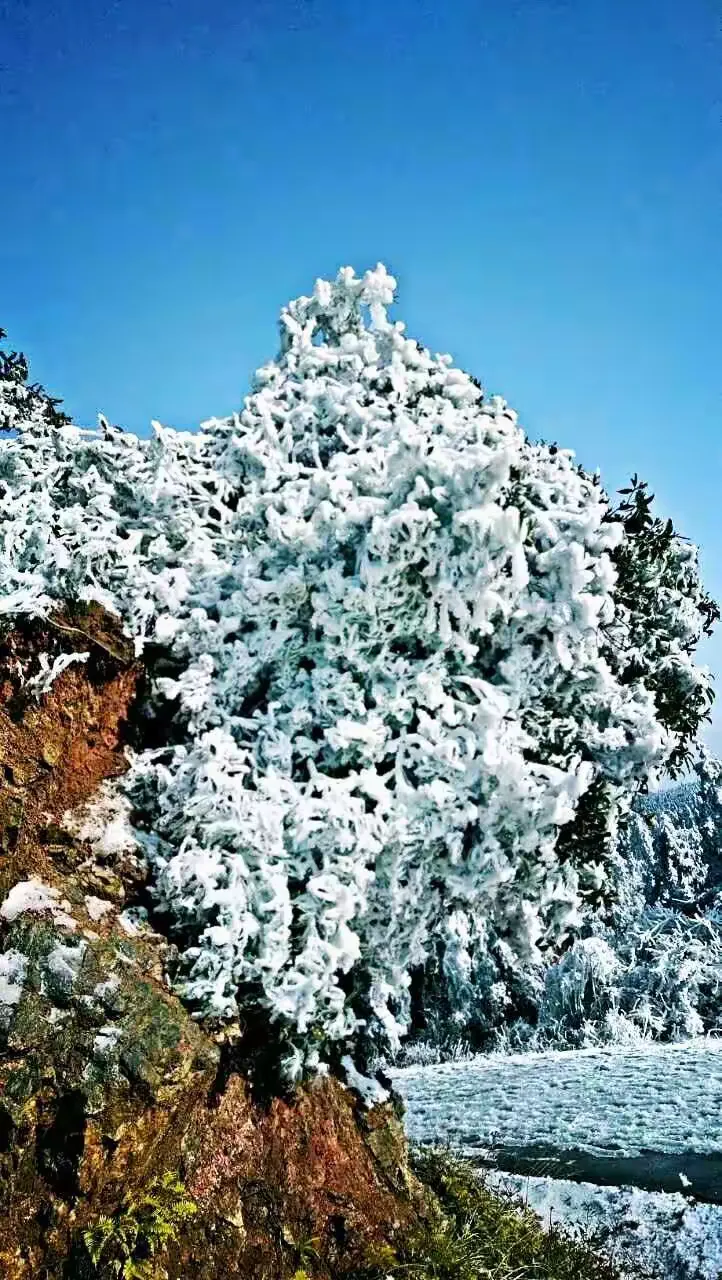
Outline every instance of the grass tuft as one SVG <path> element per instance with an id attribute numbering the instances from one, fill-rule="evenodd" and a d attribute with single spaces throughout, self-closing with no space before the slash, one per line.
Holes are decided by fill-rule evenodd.
<path id="1" fill-rule="evenodd" d="M 627 1280 L 633 1274 L 635 1280 L 655 1280 L 649 1273 L 622 1267 L 601 1250 L 598 1239 L 590 1232 L 575 1231 L 552 1224 L 545 1230 L 536 1215 L 517 1196 L 488 1187 L 483 1176 L 473 1166 L 444 1150 L 417 1149 L 413 1155 L 414 1172 L 434 1196 L 438 1212 L 432 1212 L 426 1225 L 392 1247 L 385 1246 L 348 1280 Z"/>

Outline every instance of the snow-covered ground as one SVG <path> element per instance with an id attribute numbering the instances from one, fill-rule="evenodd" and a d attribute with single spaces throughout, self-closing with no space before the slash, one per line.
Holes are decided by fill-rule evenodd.
<path id="1" fill-rule="evenodd" d="M 693 1202 L 682 1195 L 641 1191 L 636 1188 L 601 1187 L 586 1183 L 574 1183 L 547 1178 L 491 1173 L 487 1178 L 494 1185 L 510 1189 L 526 1201 L 546 1225 L 551 1221 L 596 1230 L 601 1245 L 619 1261 L 627 1259 L 634 1275 L 634 1263 L 656 1271 L 665 1280 L 717 1280 L 722 1273 L 722 1206 Z"/>
<path id="2" fill-rule="evenodd" d="M 581 1151 L 597 1157 L 638 1158 L 653 1152 L 683 1157 L 687 1152 L 716 1158 L 722 1168 L 722 1039 L 707 1038 L 678 1044 L 651 1044 L 625 1049 L 602 1048 L 534 1054 L 490 1055 L 435 1066 L 411 1067 L 391 1073 L 408 1106 L 407 1123 L 411 1138 L 423 1142 L 447 1141 L 471 1151 L 498 1146 L 520 1149 L 543 1147 L 556 1152 Z"/>
<path id="3" fill-rule="evenodd" d="M 722 1275 L 722 1039 L 701 1039 L 678 1044 L 476 1057 L 465 1061 L 404 1069 L 390 1073 L 405 1102 L 408 1135 L 417 1142 L 450 1144 L 481 1164 L 496 1165 L 491 1178 L 512 1185 L 547 1222 L 550 1214 L 571 1224 L 600 1226 L 613 1248 L 625 1248 L 640 1264 L 655 1265 L 663 1280 L 718 1280 Z"/>

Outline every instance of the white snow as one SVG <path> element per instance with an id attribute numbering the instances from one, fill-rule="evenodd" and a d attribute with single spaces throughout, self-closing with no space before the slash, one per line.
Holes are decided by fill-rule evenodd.
<path id="1" fill-rule="evenodd" d="M 122 853 L 138 851 L 138 843 L 130 823 L 131 805 L 117 781 L 105 781 L 97 790 L 89 803 L 77 810 L 65 812 L 63 822 L 68 831 L 78 839 L 89 843 L 95 856 L 104 859 L 109 859 Z"/>
<path id="2" fill-rule="evenodd" d="M 76 929 L 77 924 L 67 913 L 70 909 L 70 904 L 64 900 L 60 900 L 59 893 L 54 887 L 44 885 L 38 878 L 33 878 L 19 882 L 13 887 L 0 907 L 0 917 L 10 924 L 24 913 L 51 913 L 55 922 L 72 931 Z"/>
<path id="3" fill-rule="evenodd" d="M 470 1156 L 493 1163 L 504 1152 L 528 1157 L 536 1177 L 486 1170 L 482 1176 L 496 1186 L 507 1187 L 522 1196 L 547 1224 L 550 1215 L 569 1224 L 597 1228 L 606 1251 L 622 1251 L 634 1264 L 654 1267 L 662 1280 L 717 1280 L 722 1272 L 722 1205 L 694 1199 L 695 1181 L 686 1170 L 703 1168 L 714 1200 L 722 1167 L 722 1040 L 700 1039 L 678 1044 L 489 1056 L 460 1062 L 389 1072 L 406 1103 L 406 1128 L 413 1141 L 451 1145 Z M 678 1185 L 689 1194 L 673 1191 L 674 1179 L 666 1172 L 667 1191 L 566 1180 L 562 1173 L 578 1162 L 565 1157 L 578 1152 L 588 1153 L 584 1166 L 608 1182 L 617 1161 L 640 1159 L 646 1176 L 654 1175 L 655 1160 L 667 1170 L 677 1168 Z M 547 1176 L 549 1169 L 559 1169 L 560 1178 Z"/>
<path id="4" fill-rule="evenodd" d="M 95 1036 L 93 1044 L 93 1056 L 101 1059 L 107 1056 L 116 1048 L 121 1036 L 121 1029 L 110 1024 L 101 1028 Z"/>
<path id="5" fill-rule="evenodd" d="M 120 987 L 120 980 L 117 975 L 111 974 L 109 977 L 95 987 L 92 994 L 97 999 L 102 1001 L 112 997 L 116 994 Z"/>
<path id="6" fill-rule="evenodd" d="M 27 958 L 17 950 L 10 949 L 0 954 L 0 1025 L 6 1025 L 11 1016 L 13 1007 L 18 1004 L 22 994 L 27 968 Z"/>
<path id="7" fill-rule="evenodd" d="M 114 904 L 108 900 L 95 897 L 88 894 L 85 898 L 85 904 L 86 910 L 91 919 L 96 922 L 102 919 L 108 912 L 113 910 Z"/>
<path id="8" fill-rule="evenodd" d="M 142 907 L 131 907 L 126 909 L 118 916 L 118 923 L 126 934 L 130 936 L 136 936 L 144 930 L 148 928 L 148 914 L 146 909 Z"/>
<path id="9" fill-rule="evenodd" d="M 341 1061 L 341 1065 L 345 1073 L 348 1086 L 360 1094 L 365 1106 L 370 1107 L 385 1102 L 388 1098 L 388 1092 L 377 1080 L 359 1073 L 350 1056 L 346 1055 Z"/>
<path id="10" fill-rule="evenodd" d="M 44 968 L 66 992 L 70 991 L 78 977 L 87 946 L 83 939 L 70 945 L 58 942 L 49 953 L 44 962 Z"/>
<path id="11" fill-rule="evenodd" d="M 407 1104 L 407 1129 L 412 1140 L 423 1142 L 448 1141 L 469 1153 L 501 1146 L 520 1150 L 538 1146 L 559 1151 L 577 1150 L 599 1156 L 630 1158 L 647 1152 L 722 1154 L 722 1039 L 702 1039 L 681 1044 L 649 1044 L 629 1049 L 610 1048 L 480 1057 L 465 1061 L 389 1072 Z"/>
<path id="12" fill-rule="evenodd" d="M 601 1187 L 588 1183 L 575 1183 L 544 1177 L 522 1177 L 501 1173 L 484 1174 L 491 1186 L 510 1190 L 528 1203 L 546 1227 L 550 1221 L 597 1231 L 604 1248 L 615 1257 L 628 1259 L 630 1280 L 637 1275 L 634 1264 L 655 1270 L 663 1280 L 717 1280 L 722 1272 L 722 1206 L 696 1202 L 682 1195 L 643 1191 L 636 1188 Z"/>

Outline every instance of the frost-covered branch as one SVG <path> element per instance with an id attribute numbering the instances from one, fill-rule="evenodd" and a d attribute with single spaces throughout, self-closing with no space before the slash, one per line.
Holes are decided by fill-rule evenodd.
<path id="1" fill-rule="evenodd" d="M 411 339 L 388 315 L 396 284 L 381 266 L 358 279 L 349 268 L 283 310 L 281 354 L 260 370 L 239 414 L 207 422 L 195 437 L 155 425 L 149 443 L 102 424 L 97 433 L 52 421 L 32 396 L 25 411 L 16 379 L 1 384 L 14 434 L 0 442 L 0 612 L 45 615 L 61 600 L 95 600 L 120 615 L 138 653 L 166 654 L 153 696 L 175 728 L 167 750 L 137 755 L 129 782 L 157 903 L 170 916 L 183 955 L 179 989 L 201 1014 L 227 1017 L 253 1003 L 292 1038 L 294 1071 L 316 1062 L 329 1040 L 354 1047 L 362 1036 L 396 1043 L 409 1024 L 411 974 L 441 949 L 447 971 L 462 976 L 494 938 L 513 969 L 528 971 L 572 936 L 609 875 L 604 846 L 623 798 L 670 758 L 677 745 L 647 679 L 611 657 L 639 645 L 637 622 L 617 600 L 615 559 L 627 535 L 595 478 L 584 474 L 569 452 L 529 442 L 503 399 L 485 397 L 474 379 Z M 688 662 L 694 625 L 683 591 L 666 597 L 667 659 Z M 601 795 L 603 839 L 591 848 L 586 829 Z"/>

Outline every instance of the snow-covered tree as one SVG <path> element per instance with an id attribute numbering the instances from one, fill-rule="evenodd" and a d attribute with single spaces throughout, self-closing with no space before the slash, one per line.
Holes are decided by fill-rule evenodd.
<path id="1" fill-rule="evenodd" d="M 52 397 L 38 384 L 28 383 L 29 369 L 27 360 L 22 353 L 4 350 L 1 345 L 6 336 L 6 331 L 0 328 L 0 431 L 7 432 L 14 430 L 17 423 L 27 423 L 33 419 L 42 419 L 47 425 L 59 427 L 68 424 L 70 420 L 59 408 L 61 401 Z"/>
<path id="2" fill-rule="evenodd" d="M 673 1039 L 722 1030 L 722 764 L 701 750 L 692 780 L 638 799 L 620 835 L 615 872 L 614 910 L 606 917 L 589 920 L 585 932 L 545 974 L 527 1012 L 504 1033 L 509 1044 L 539 1047 L 576 1046 L 650 1038 Z M 488 985 L 483 983 L 467 1025 L 482 1032 Z M 487 1044 L 509 1018 L 497 1019 L 488 1029 Z"/>
<path id="3" fill-rule="evenodd" d="M 626 920 L 648 906 L 663 905 L 691 914 L 713 899 L 722 889 L 722 763 L 704 749 L 699 752 L 691 777 L 676 786 L 637 799 L 629 820 L 620 834 L 614 876 L 616 883 L 615 904 L 611 920 L 622 930 Z"/>
<path id="4" fill-rule="evenodd" d="M 673 761 L 688 733 L 660 699 L 631 601 L 617 596 L 629 528 L 568 451 L 529 442 L 504 400 L 485 397 L 475 380 L 409 338 L 388 315 L 396 283 L 381 266 L 358 279 L 349 268 L 282 311 L 280 356 L 259 371 L 241 412 L 188 436 L 156 426 L 147 443 L 101 423 L 97 433 L 48 422 L 40 410 L 12 417 L 13 436 L 0 442 L 0 613 L 44 613 L 66 599 L 96 600 L 119 613 L 155 679 L 148 712 L 165 718 L 167 746 L 137 753 L 128 782 L 155 900 L 181 950 L 177 987 L 202 1015 L 265 1017 L 288 1048 L 288 1074 L 317 1065 L 329 1047 L 396 1043 L 409 1024 L 412 976 L 433 960 L 458 988 L 491 951 L 521 984 L 576 933 L 587 906 L 605 890 L 616 814 L 651 772 Z M 669 587 L 658 646 L 700 689 L 708 684 L 689 658 L 700 629 L 700 588 L 693 555 L 675 593 Z"/>
<path id="5" fill-rule="evenodd" d="M 635 475 L 629 487 L 621 490 L 622 502 L 608 516 L 623 523 L 625 535 L 612 554 L 617 575 L 615 594 L 618 618 L 607 630 L 607 646 L 605 652 L 611 666 L 623 683 L 641 677 L 652 691 L 658 715 L 676 738 L 665 768 L 674 777 L 695 763 L 695 739 L 702 721 L 707 720 L 714 693 L 707 673 L 693 663 L 693 653 L 701 636 L 710 634 L 720 615 L 719 608 L 703 588 L 700 580 L 697 548 L 675 531 L 671 520 L 664 520 L 654 513 L 648 486 Z"/>

